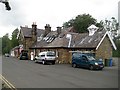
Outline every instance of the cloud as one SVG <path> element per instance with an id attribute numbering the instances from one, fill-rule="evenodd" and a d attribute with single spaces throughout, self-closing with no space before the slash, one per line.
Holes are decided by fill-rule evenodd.
<path id="1" fill-rule="evenodd" d="M 20 9 L 20 5 L 19 2 L 12 0 L 11 0 L 10 5 L 12 9 L 13 10 L 9 11 L 5 10 L 5 7 L 3 10 L 3 7 L 0 11 L 0 24 L 4 26 L 9 26 L 10 25 L 17 26 L 23 24 L 26 20 L 25 21 L 26 17 L 21 8 Z"/>
<path id="2" fill-rule="evenodd" d="M 0 37 L 6 34 L 7 33 L 11 34 L 13 30 L 14 30 L 21 25 L 24 25 L 25 24 L 27 20 L 26 19 L 26 15 L 23 10 L 23 8 L 21 8 L 21 3 L 20 2 L 16 0 L 17 1 L 13 0 L 10 0 L 10 5 L 12 9 L 13 10 L 9 11 L 5 10 L 5 5 L 1 3 L 0 4 Z"/>
<path id="3" fill-rule="evenodd" d="M 12 32 L 14 27 L 15 29 L 20 26 L 22 26 L 29 25 L 27 26 L 31 27 L 32 22 L 37 22 L 38 28 L 44 28 L 44 26 L 46 23 L 50 24 L 53 29 L 54 29 L 58 26 L 62 26 L 63 22 L 65 22 L 75 17 L 80 14 L 87 13 L 88 13 L 98 20 L 104 20 L 102 19 L 113 17 L 113 16 L 117 18 L 117 9 L 118 1 L 120 0 L 9 0 L 12 9 L 11 11 L 7 11 L 5 10 L 5 6 L 2 4 L 0 4 L 0 29 L 4 30 L 2 32 L 0 31 L 0 33 L 5 33 L 11 30 Z"/>

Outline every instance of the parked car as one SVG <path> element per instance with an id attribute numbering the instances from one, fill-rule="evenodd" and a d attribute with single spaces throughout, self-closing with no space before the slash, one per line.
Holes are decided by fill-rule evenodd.
<path id="1" fill-rule="evenodd" d="M 45 64 L 50 63 L 55 64 L 56 58 L 55 52 L 53 51 L 44 51 L 46 52 L 41 52 L 38 54 L 39 55 L 35 57 L 35 62 L 42 62 L 42 64 Z"/>
<path id="2" fill-rule="evenodd" d="M 76 68 L 77 67 L 82 67 L 87 68 L 91 70 L 96 69 L 102 70 L 104 67 L 103 61 L 99 60 L 97 60 L 92 56 L 86 55 L 88 54 L 74 53 L 72 57 L 72 67 Z"/>
<path id="3" fill-rule="evenodd" d="M 5 53 L 5 57 L 9 57 L 10 55 L 7 53 Z"/>
<path id="4" fill-rule="evenodd" d="M 28 52 L 26 51 L 22 51 L 20 55 L 20 60 L 28 60 Z"/>

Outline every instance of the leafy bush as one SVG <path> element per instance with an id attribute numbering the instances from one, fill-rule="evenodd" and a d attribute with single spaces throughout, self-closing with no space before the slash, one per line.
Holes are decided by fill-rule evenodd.
<path id="1" fill-rule="evenodd" d="M 120 57 L 120 40 L 118 39 L 119 40 L 115 40 L 115 43 L 117 47 L 117 50 L 113 50 L 113 57 Z"/>

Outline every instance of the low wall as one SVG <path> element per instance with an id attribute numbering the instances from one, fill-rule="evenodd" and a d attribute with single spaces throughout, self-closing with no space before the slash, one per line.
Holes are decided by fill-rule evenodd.
<path id="1" fill-rule="evenodd" d="M 120 60 L 120 58 L 116 57 L 113 57 L 113 66 L 118 66 L 118 62 L 119 64 L 118 60 Z"/>

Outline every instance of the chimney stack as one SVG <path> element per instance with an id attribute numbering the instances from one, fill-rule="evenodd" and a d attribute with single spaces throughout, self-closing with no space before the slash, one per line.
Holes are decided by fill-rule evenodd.
<path id="1" fill-rule="evenodd" d="M 57 34 L 59 35 L 61 33 L 62 27 L 57 27 Z"/>
<path id="2" fill-rule="evenodd" d="M 33 22 L 32 27 L 32 35 L 37 35 L 37 27 L 36 22 Z"/>
<path id="3" fill-rule="evenodd" d="M 49 24 L 46 24 L 45 28 L 45 32 L 44 36 L 45 36 L 49 33 L 51 32 L 51 28 Z"/>

